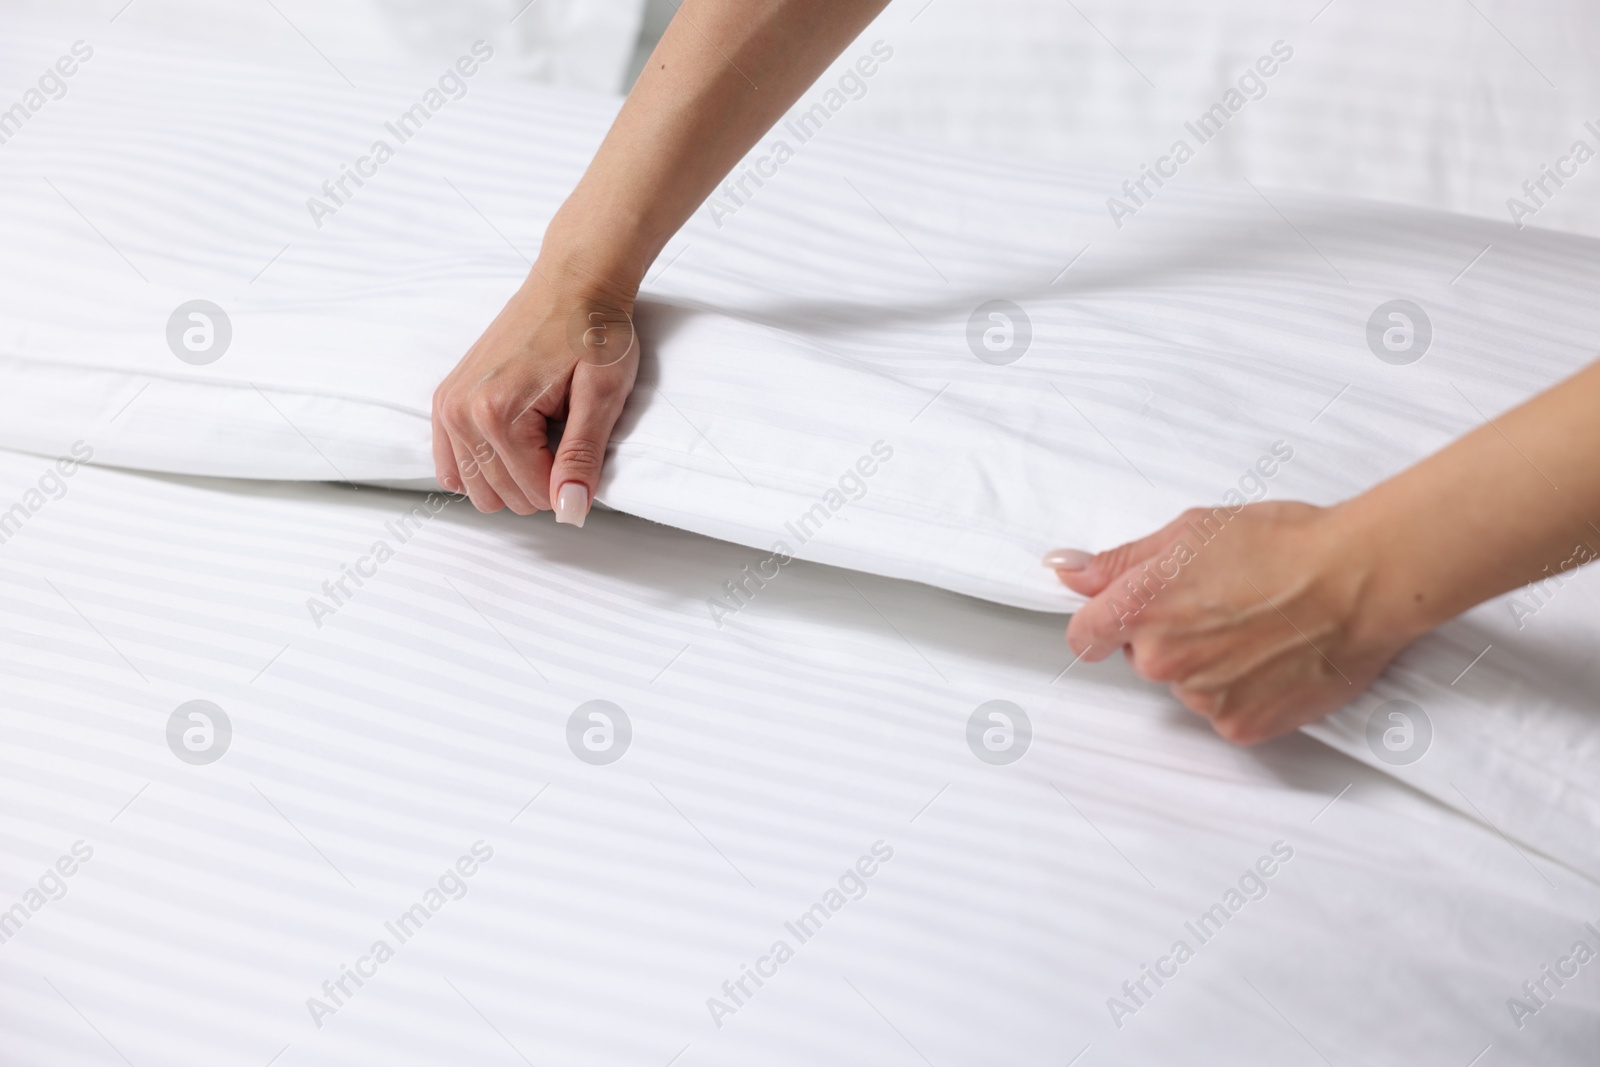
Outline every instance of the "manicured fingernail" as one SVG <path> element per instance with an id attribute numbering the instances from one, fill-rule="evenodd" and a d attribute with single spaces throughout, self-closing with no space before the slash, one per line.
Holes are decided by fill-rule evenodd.
<path id="1" fill-rule="evenodd" d="M 568 482 L 561 486 L 557 496 L 554 509 L 557 522 L 575 525 L 581 528 L 585 522 L 589 507 L 589 497 L 587 488 L 582 483 Z"/>
<path id="2" fill-rule="evenodd" d="M 1058 570 L 1076 571 L 1085 569 L 1094 560 L 1094 554 L 1075 549 L 1056 549 L 1046 554 L 1043 560 L 1045 566 Z"/>

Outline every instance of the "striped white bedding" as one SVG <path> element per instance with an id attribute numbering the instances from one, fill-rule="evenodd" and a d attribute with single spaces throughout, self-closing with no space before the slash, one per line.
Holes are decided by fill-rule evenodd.
<path id="1" fill-rule="evenodd" d="M 661 257 L 638 314 L 646 355 L 640 385 L 619 429 L 600 496 L 610 507 L 751 547 L 749 567 L 769 573 L 775 543 L 797 556 L 1027 607 L 1064 611 L 1074 603 L 1037 561 L 1049 546 L 1100 548 L 1147 531 L 1191 503 L 1261 495 L 1329 501 L 1362 489 L 1592 358 L 1600 327 L 1600 246 L 1591 240 L 1358 201 L 1169 181 L 1117 229 L 1105 217 L 1103 177 L 837 138 L 810 112 L 778 125 L 797 153 L 779 166 L 770 139 L 743 169 Z M 131 35 L 102 42 L 61 100 L 48 103 L 5 144 L 0 185 L 13 209 L 0 216 L 0 444 L 51 456 L 91 448 L 96 462 L 173 471 L 285 479 L 429 480 L 428 394 L 526 271 L 545 220 L 581 170 L 615 104 L 589 97 L 476 81 L 402 142 L 390 128 L 430 87 L 402 78 L 357 87 L 180 53 Z M 1428 759 L 1388 771 L 1580 869 L 1600 874 L 1600 733 L 1593 694 L 1593 575 L 1564 594 L 1493 602 L 1412 649 L 1364 696 L 1312 733 L 1377 767 L 1367 728 L 1386 701 L 1406 698 L 1426 710 L 1436 734 Z M 168 345 L 173 312 L 198 297 L 224 308 L 232 342 L 213 363 L 193 366 Z M 1418 304 L 1429 323 L 1428 349 L 1395 353 L 1383 347 L 1384 307 L 1397 298 Z M 370 151 L 374 138 L 395 140 L 396 155 L 337 199 L 321 188 Z M 751 612 L 727 593 L 744 571 L 704 587 L 695 610 L 714 627 Z M 1010 351 L 990 353 L 983 333 L 1007 326 L 979 309 L 997 299 L 1021 307 L 1032 335 L 1024 352 L 1013 312 Z M 28 70 L 75 42 L 19 34 L 0 47 Z"/>
<path id="2" fill-rule="evenodd" d="M 1239 751 L 1111 664 L 1067 666 L 1058 620 L 905 583 L 800 562 L 721 630 L 702 615 L 703 595 L 751 561 L 750 550 L 602 512 L 581 531 L 451 505 L 405 522 L 424 496 L 352 487 L 209 481 L 74 466 L 66 478 L 39 457 L 0 452 L 0 502 L 44 500 L 0 547 L 0 1063 L 21 1065 L 554 1063 L 588 1065 L 1343 1063 L 1583 1063 L 1600 1020 L 1594 962 L 1574 964 L 1574 943 L 1600 948 L 1600 884 L 1303 737 Z M 1020 762 L 993 766 L 968 748 L 969 717 L 993 699 L 1025 709 L 1033 740 Z M 631 720 L 631 745 L 609 765 L 581 761 L 567 739 L 574 710 L 608 700 Z M 223 710 L 232 736 L 214 763 L 203 738 L 168 741 L 173 712 L 197 699 Z M 318 624 L 307 605 L 349 568 L 371 573 Z M 1503 828 L 1498 805 L 1465 779 L 1459 785 Z M 1558 988 L 1544 968 L 1578 972 Z"/>
<path id="3" fill-rule="evenodd" d="M 782 124 L 657 262 L 638 315 L 647 361 L 598 496 L 611 507 L 769 551 L 781 539 L 797 556 L 925 582 L 1020 606 L 1063 611 L 1075 601 L 1037 561 L 1052 546 L 1104 548 L 1164 523 L 1185 506 L 1263 493 L 1328 502 L 1358 491 L 1591 359 L 1600 333 L 1600 243 L 1371 203 L 1171 180 L 1118 228 L 1108 221 L 1104 175 L 990 162 L 833 136 L 802 116 Z M 0 183 L 13 209 L 0 219 L 0 445 L 58 454 L 90 430 L 99 462 L 199 474 L 392 481 L 432 478 L 427 411 L 432 390 L 527 271 L 544 222 L 577 177 L 611 117 L 611 101 L 474 81 L 412 136 L 395 123 L 432 85 L 396 79 L 359 88 L 110 41 L 81 67 L 70 95 L 38 112 L 8 144 Z M 1416 302 L 1432 327 L 1427 353 L 1409 366 L 1383 362 L 1368 345 L 1369 321 L 1396 298 Z M 169 345 L 169 322 L 196 298 L 218 305 L 232 324 L 228 349 L 203 367 L 181 361 Z M 895 457 L 800 543 L 790 532 L 879 440 Z M 72 41 L 5 45 L 28 69 Z M 1029 322 L 997 325 L 981 307 L 1009 300 Z M 1293 457 L 1266 480 L 1255 469 L 1276 451 Z M 359 187 L 342 177 L 352 165 L 375 170 Z M 370 161 L 377 140 L 396 152 L 382 166 Z M 780 167 L 777 140 L 796 152 Z"/>
<path id="4" fill-rule="evenodd" d="M 1600 175 L 1590 164 L 1600 146 L 1600 70 L 1592 59 L 1600 34 L 1600 8 L 1587 0 L 1404 0 L 1072 0 L 952 0 L 894 0 L 823 83 L 849 66 L 866 43 L 881 37 L 893 42 L 896 56 L 839 115 L 839 126 L 855 134 L 913 137 L 996 154 L 1102 164 L 1117 171 L 1116 183 L 1154 162 L 1193 121 L 1235 89 L 1240 106 L 1227 117 L 1225 132 L 1184 167 L 1186 175 L 1386 200 L 1600 236 Z M 1288 62 L 1266 64 L 1268 77 L 1252 77 L 1259 59 L 1289 51 Z"/>
<path id="5" fill-rule="evenodd" d="M 449 0 L 273 0 L 269 4 L 242 0 L 137 0 L 137 7 L 125 0 L 7 0 L 0 15 L 8 23 L 27 17 L 61 23 L 97 41 L 151 39 L 193 51 L 295 69 L 312 78 L 348 79 L 360 85 L 372 66 L 410 66 L 424 73 L 453 61 L 459 41 L 484 38 L 498 49 L 497 76 L 610 93 L 626 88 L 626 75 L 643 17 L 643 0 Z"/>

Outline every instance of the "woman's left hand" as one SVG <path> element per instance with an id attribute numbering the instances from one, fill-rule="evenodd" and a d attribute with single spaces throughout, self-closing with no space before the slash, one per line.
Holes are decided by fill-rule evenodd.
<path id="1" fill-rule="evenodd" d="M 1223 738 L 1248 745 L 1279 736 L 1320 718 L 1357 697 L 1416 634 L 1397 624 L 1381 602 L 1377 546 L 1341 522 L 1343 509 L 1265 501 L 1239 508 L 1192 509 L 1153 535 L 1096 555 L 1064 549 L 1044 558 L 1069 588 L 1093 599 L 1072 617 L 1066 639 L 1076 655 L 1097 662 L 1122 647 L 1135 670 L 1148 680 L 1167 683 L 1178 701 L 1208 719 Z"/>

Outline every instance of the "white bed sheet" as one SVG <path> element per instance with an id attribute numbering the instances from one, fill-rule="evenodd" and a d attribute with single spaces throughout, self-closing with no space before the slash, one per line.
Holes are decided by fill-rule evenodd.
<path id="1" fill-rule="evenodd" d="M 305 605 L 424 497 L 369 489 L 192 480 L 83 467 L 0 548 L 0 827 L 0 905 L 10 905 L 80 840 L 93 854 L 0 950 L 0 1060 L 14 1064 L 416 1064 L 448 1062 L 602 1064 L 1101 1064 L 1586 1062 L 1600 1018 L 1594 962 L 1517 1027 L 1506 1001 L 1600 925 L 1600 885 L 1303 737 L 1245 751 L 1229 746 L 1116 664 L 1067 666 L 1057 620 L 905 583 L 798 563 L 732 626 L 717 630 L 700 613 L 701 592 L 750 561 L 749 550 L 604 512 L 582 531 L 444 506 L 319 628 Z M 979 761 L 965 739 L 972 710 L 997 698 L 1025 707 L 1035 734 L 1026 755 L 1007 767 Z M 580 762 L 564 737 L 570 713 L 592 699 L 613 700 L 632 720 L 633 744 L 610 766 Z M 176 759 L 165 734 L 174 709 L 199 698 L 224 708 L 233 736 L 222 759 L 200 767 Z M 494 853 L 405 945 L 384 929 L 478 841 Z M 805 944 L 784 928 L 881 840 L 894 854 Z M 1281 840 L 1294 854 L 1206 945 L 1185 930 Z M 782 938 L 797 952 L 719 1028 L 706 1003 Z M 382 938 L 397 951 L 318 1028 L 306 1002 Z M 1181 938 L 1197 951 L 1118 1028 L 1106 1003 Z M 0 502 L 25 496 L 48 473 L 37 457 L 0 453 Z"/>

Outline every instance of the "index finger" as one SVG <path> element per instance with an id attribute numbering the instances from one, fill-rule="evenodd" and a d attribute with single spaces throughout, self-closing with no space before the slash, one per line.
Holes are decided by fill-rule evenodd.
<path id="1" fill-rule="evenodd" d="M 550 446 L 548 417 L 535 407 L 539 400 L 549 391 L 548 387 L 503 425 L 496 423 L 482 427 L 486 436 L 516 486 L 538 510 L 548 510 L 552 504 L 547 488 L 554 459 Z"/>
<path id="2" fill-rule="evenodd" d="M 1124 596 L 1120 598 L 1116 589 L 1108 588 L 1093 598 L 1073 615 L 1067 628 L 1066 639 L 1070 648 L 1081 658 L 1093 662 L 1103 660 L 1118 649 L 1132 643 L 1139 620 L 1137 606 L 1131 611 Z"/>
<path id="3" fill-rule="evenodd" d="M 439 410 L 439 401 L 436 393 L 431 412 L 432 437 L 431 444 L 436 469 L 435 473 L 436 479 L 444 490 L 451 493 L 459 493 L 464 490 L 459 476 L 456 471 L 455 453 L 448 433 L 444 427 Z"/>

